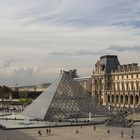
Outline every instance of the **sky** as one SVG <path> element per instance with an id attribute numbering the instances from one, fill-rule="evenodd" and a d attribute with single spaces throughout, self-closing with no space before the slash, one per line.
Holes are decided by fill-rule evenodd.
<path id="1" fill-rule="evenodd" d="M 121 64 L 133 63 L 134 62 L 139 63 L 140 57 L 140 0 L 0 0 L 0 84 L 3 85 L 13 86 L 18 84 L 19 86 L 40 84 L 47 82 L 52 82 L 59 74 L 61 70 L 77 69 L 79 76 L 91 76 L 96 62 L 103 55 L 110 54 L 117 55 Z"/>

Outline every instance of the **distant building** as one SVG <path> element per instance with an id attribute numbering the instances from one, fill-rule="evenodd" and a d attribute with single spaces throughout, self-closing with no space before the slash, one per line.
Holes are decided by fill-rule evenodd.
<path id="1" fill-rule="evenodd" d="M 81 77 L 79 78 L 74 78 L 82 87 L 86 89 L 87 92 L 91 92 L 92 86 L 92 78 L 90 77 Z"/>
<path id="2" fill-rule="evenodd" d="M 75 69 L 67 71 L 60 70 L 62 71 L 60 73 L 62 74 L 63 72 L 67 73 L 67 76 L 68 74 L 71 78 L 75 78 L 73 79 L 78 82 L 84 89 L 86 89 L 87 92 L 91 92 L 92 88 L 92 78 L 90 77 L 79 77 L 77 74 L 77 70 Z"/>
<path id="3" fill-rule="evenodd" d="M 124 65 L 120 65 L 119 61 L 116 55 L 104 55 L 106 56 L 101 56 L 100 60 L 95 64 L 95 70 L 93 71 L 92 80 L 92 95 L 97 97 L 100 102 L 107 106 L 118 107 L 132 107 L 132 108 L 140 106 L 140 68 L 137 63 L 128 64 Z"/>
<path id="4" fill-rule="evenodd" d="M 61 74 L 66 73 L 68 77 L 74 78 L 78 83 L 90 93 L 94 96 L 96 96 L 99 101 L 104 105 L 108 106 L 109 107 L 129 107 L 134 108 L 140 106 L 140 66 L 136 63 L 121 65 L 116 55 L 107 55 L 99 57 L 101 59 L 97 61 L 95 65 L 95 69 L 94 69 L 91 77 L 79 77 L 77 74 L 77 69 L 66 71 L 61 70 L 60 72 Z M 37 86 L 30 86 L 18 87 L 19 92 L 20 91 L 47 91 L 49 84 L 46 85 L 44 84 Z"/>
<path id="5" fill-rule="evenodd" d="M 77 74 L 77 70 L 75 69 L 67 71 L 64 70 L 61 70 L 60 73 L 61 74 L 65 73 L 72 78 L 78 78 L 79 76 Z"/>
<path id="6" fill-rule="evenodd" d="M 46 83 L 39 85 L 25 86 L 16 87 L 17 90 L 20 91 L 24 91 L 37 92 L 41 92 L 46 91 L 51 83 Z"/>

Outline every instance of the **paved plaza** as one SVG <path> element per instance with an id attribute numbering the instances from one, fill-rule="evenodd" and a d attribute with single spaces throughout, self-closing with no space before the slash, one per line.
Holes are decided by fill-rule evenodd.
<path id="1" fill-rule="evenodd" d="M 117 140 L 121 139 L 126 140 L 134 139 L 135 140 L 139 140 L 140 138 L 140 134 L 139 129 L 140 131 L 140 125 L 137 125 L 132 128 L 114 127 L 110 127 L 101 125 L 99 126 L 100 125 L 96 126 L 96 130 L 94 130 L 94 126 L 83 126 L 82 128 L 80 127 L 67 127 L 55 128 L 51 128 L 51 134 L 47 134 L 45 128 L 41 129 L 31 129 L 13 130 L 1 130 L 0 133 L 0 140 Z M 38 134 L 38 130 L 41 130 L 42 135 L 40 137 Z M 134 131 L 133 138 L 131 138 L 132 133 L 132 129 L 134 129 Z M 121 136 L 121 129 L 123 132 L 123 139 Z M 79 134 L 76 134 L 76 130 L 80 131 L 79 132 Z M 107 131 L 108 129 L 110 132 L 109 134 Z"/>

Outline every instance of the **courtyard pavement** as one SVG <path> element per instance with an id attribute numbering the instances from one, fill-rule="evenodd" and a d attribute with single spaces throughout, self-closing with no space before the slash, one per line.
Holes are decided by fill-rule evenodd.
<path id="1" fill-rule="evenodd" d="M 94 126 L 83 126 L 82 128 L 80 127 L 67 127 L 55 128 L 51 128 L 51 134 L 47 134 L 45 128 L 39 129 L 30 129 L 12 130 L 0 130 L 0 140 L 120 140 L 120 139 L 124 140 L 128 140 L 132 139 L 136 140 L 140 140 L 140 124 L 138 124 L 131 128 L 115 127 L 111 127 L 102 125 L 98 125 L 96 126 L 96 130 L 94 130 Z M 38 130 L 41 130 L 42 135 L 40 137 L 38 134 Z M 121 136 L 121 129 L 123 132 L 123 139 Z M 76 134 L 76 130 L 80 131 L 79 132 L 79 134 Z M 133 129 L 135 134 L 132 134 L 132 129 Z M 110 132 L 109 134 L 107 131 L 108 129 Z M 133 135 L 133 138 L 131 138 L 131 135 Z"/>

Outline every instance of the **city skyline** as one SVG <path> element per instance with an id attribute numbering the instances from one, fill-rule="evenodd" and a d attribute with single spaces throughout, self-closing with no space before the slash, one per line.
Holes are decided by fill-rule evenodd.
<path id="1" fill-rule="evenodd" d="M 13 85 L 17 84 L 22 85 L 28 85 L 37 84 L 45 82 L 52 82 L 59 74 L 61 69 L 77 69 L 80 76 L 90 76 L 94 67 L 95 62 L 101 55 L 112 54 L 118 55 L 118 58 L 121 64 L 133 63 L 134 62 L 139 63 L 140 57 L 139 53 L 140 53 L 140 2 L 136 0 L 135 1 L 129 0 L 110 0 L 104 0 L 104 4 L 102 0 L 79 0 L 81 1 L 73 0 L 70 1 L 66 0 L 39 0 L 41 1 L 33 0 L 24 1 L 20 0 L 6 0 L 4 1 L 0 0 L 0 31 L 0 80 L 0 84 Z"/>

